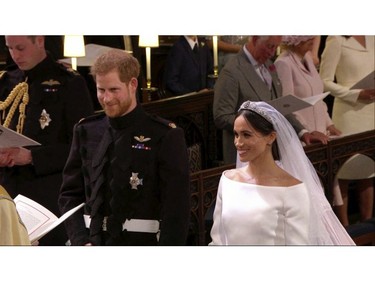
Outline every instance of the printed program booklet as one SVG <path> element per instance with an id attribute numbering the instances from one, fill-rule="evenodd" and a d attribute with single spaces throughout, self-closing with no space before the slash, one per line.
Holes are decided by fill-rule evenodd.
<path id="1" fill-rule="evenodd" d="M 15 131 L 0 125 L 0 148 L 17 147 L 30 146 L 41 145 L 41 144 Z"/>
<path id="2" fill-rule="evenodd" d="M 330 92 L 326 92 L 321 94 L 305 98 L 300 98 L 293 95 L 286 95 L 276 99 L 268 101 L 266 102 L 272 106 L 281 113 L 281 114 L 286 115 L 305 108 L 314 105 L 319 101 L 324 99 Z"/>
<path id="3" fill-rule="evenodd" d="M 374 89 L 375 87 L 375 71 L 374 71 L 370 73 L 354 85 L 350 88 L 353 89 Z"/>
<path id="4" fill-rule="evenodd" d="M 82 203 L 67 212 L 59 218 L 47 209 L 38 203 L 31 199 L 22 195 L 18 195 L 14 200 L 18 212 L 22 220 L 25 225 L 32 243 L 40 239 L 45 235 L 56 227 L 60 224 L 70 216 L 85 205 L 85 203 Z"/>

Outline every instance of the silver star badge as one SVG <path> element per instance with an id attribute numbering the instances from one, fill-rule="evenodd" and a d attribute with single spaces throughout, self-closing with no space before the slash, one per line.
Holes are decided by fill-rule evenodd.
<path id="1" fill-rule="evenodd" d="M 47 126 L 49 126 L 49 123 L 53 120 L 49 117 L 51 116 L 45 111 L 47 110 L 43 109 L 40 117 L 39 120 L 41 127 L 41 129 L 43 129 Z"/>
<path id="2" fill-rule="evenodd" d="M 138 173 L 133 173 L 132 171 L 132 176 L 130 178 L 130 182 L 129 182 L 132 187 L 132 189 L 136 189 L 136 190 L 138 189 L 138 185 L 143 185 L 143 179 L 139 179 L 138 177 Z"/>

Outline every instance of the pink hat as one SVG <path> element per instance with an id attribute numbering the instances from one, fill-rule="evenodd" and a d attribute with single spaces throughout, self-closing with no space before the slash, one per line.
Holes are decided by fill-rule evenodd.
<path id="1" fill-rule="evenodd" d="M 282 44 L 289 45 L 293 45 L 295 46 L 301 43 L 302 42 L 309 40 L 314 38 L 316 36 L 303 36 L 293 35 L 289 35 L 287 36 L 282 36 Z"/>

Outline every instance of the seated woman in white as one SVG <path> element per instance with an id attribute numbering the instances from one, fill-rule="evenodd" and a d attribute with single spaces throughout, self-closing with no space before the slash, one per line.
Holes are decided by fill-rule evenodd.
<path id="1" fill-rule="evenodd" d="M 271 106 L 264 102 L 247 102 L 243 103 L 237 115 L 234 123 L 235 145 L 237 149 L 239 160 L 244 164 L 232 170 L 224 171 L 220 180 L 214 214 L 214 221 L 211 233 L 212 241 L 209 245 L 355 245 L 352 240 L 338 220 L 325 197 L 324 192 L 314 168 L 308 159 L 294 130 L 287 120 Z M 275 161 L 280 159 L 279 164 Z"/>

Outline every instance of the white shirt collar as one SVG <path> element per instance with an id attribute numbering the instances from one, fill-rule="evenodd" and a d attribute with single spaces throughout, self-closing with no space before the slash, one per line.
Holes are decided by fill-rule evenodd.
<path id="1" fill-rule="evenodd" d="M 196 42 L 198 45 L 199 46 L 198 38 L 197 37 L 196 41 L 194 41 L 190 38 L 188 36 L 184 36 L 187 41 L 189 44 L 192 50 L 193 49 Z"/>
<path id="2" fill-rule="evenodd" d="M 260 65 L 253 57 L 250 52 L 246 49 L 245 45 L 244 44 L 243 49 L 245 54 L 249 60 L 251 64 L 255 67 L 259 66 Z"/>

